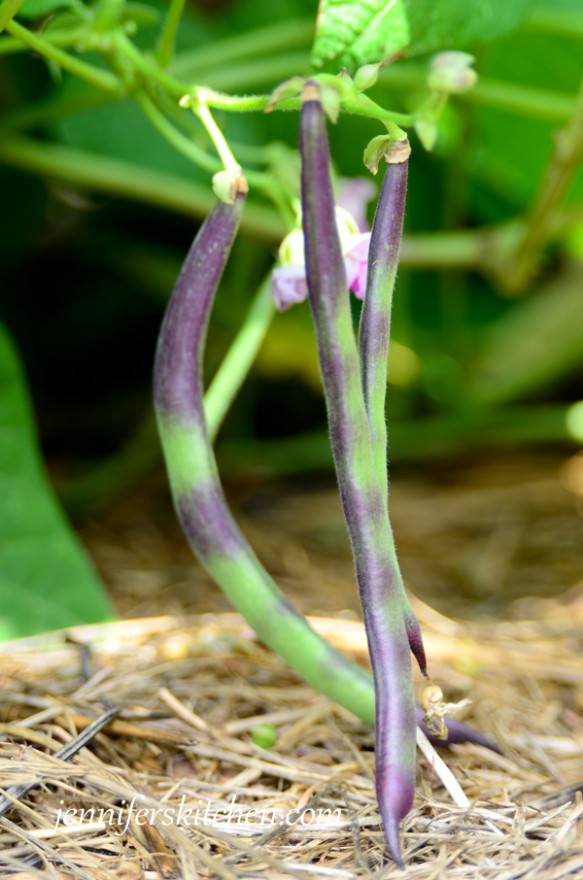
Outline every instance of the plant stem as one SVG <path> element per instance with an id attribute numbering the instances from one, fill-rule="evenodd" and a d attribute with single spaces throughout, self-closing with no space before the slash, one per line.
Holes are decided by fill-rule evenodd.
<path id="1" fill-rule="evenodd" d="M 134 97 L 144 113 L 158 131 L 176 150 L 184 155 L 199 167 L 213 174 L 222 169 L 219 161 L 202 149 L 193 141 L 177 129 L 157 107 L 144 90 L 140 89 L 134 93 Z"/>
<path id="2" fill-rule="evenodd" d="M 122 9 L 125 4 L 125 0 L 96 0 L 94 14 L 92 20 L 92 28 L 95 33 L 101 34 L 105 34 L 113 30 L 119 22 Z"/>
<path id="3" fill-rule="evenodd" d="M 168 9 L 156 51 L 156 59 L 159 65 L 164 68 L 168 66 L 174 52 L 176 34 L 184 6 L 185 0 L 170 0 Z"/>
<path id="4" fill-rule="evenodd" d="M 485 78 L 479 80 L 474 88 L 465 93 L 456 96 L 456 98 L 467 103 L 491 107 L 516 115 L 520 115 L 535 119 L 554 122 L 562 122 L 571 116 L 575 103 L 575 96 L 556 91 L 544 89 L 538 89 L 498 80 Z"/>
<path id="5" fill-rule="evenodd" d="M 462 414 L 394 423 L 391 430 L 391 457 L 393 461 L 413 463 L 432 461 L 447 458 L 451 460 L 469 449 L 479 450 L 497 449 L 506 447 L 560 445 L 572 449 L 576 443 L 568 428 L 567 417 L 569 407 L 564 405 L 533 406 L 516 406 L 478 409 Z M 227 441 L 220 446 L 221 470 L 231 478 L 235 479 L 260 466 L 264 476 L 278 478 L 309 474 L 330 469 L 333 465 L 328 433 L 322 430 L 280 439 L 261 441 Z"/>
<path id="6" fill-rule="evenodd" d="M 89 82 L 99 88 L 121 95 L 124 89 L 119 79 L 112 73 L 89 64 L 63 51 L 50 42 L 28 30 L 14 20 L 6 24 L 6 30 L 14 37 L 30 48 L 52 61 L 71 73 Z"/>
<path id="7" fill-rule="evenodd" d="M 183 52 L 176 56 L 171 65 L 174 74 L 186 76 L 190 79 L 196 79 L 201 73 L 205 76 L 215 68 L 227 70 L 230 63 L 247 58 L 257 60 L 263 55 L 279 54 L 284 50 L 289 50 L 292 46 L 303 45 L 308 46 L 313 35 L 314 27 L 313 18 L 306 18 L 273 24 L 248 32 L 216 41 L 211 45 L 197 46 L 195 49 Z"/>
<path id="8" fill-rule="evenodd" d="M 274 83 L 279 83 L 299 73 L 308 74 L 310 69 L 310 59 L 308 51 L 294 51 L 292 52 L 283 52 L 274 56 L 262 57 L 234 64 L 217 67 L 197 74 L 204 84 L 219 90 L 229 90 L 235 87 L 237 91 L 248 90 L 256 90 L 264 86 L 271 89 Z"/>
<path id="9" fill-rule="evenodd" d="M 62 144 L 40 141 L 4 130 L 0 139 L 0 159 L 12 166 L 38 175 L 52 177 L 71 184 L 135 200 L 197 218 L 205 217 L 214 203 L 214 197 L 209 188 L 180 176 L 133 164 L 128 161 L 86 152 Z M 405 236 L 401 247 L 401 265 L 422 269 L 437 269 L 473 270 L 493 274 L 503 254 L 510 250 L 520 230 L 519 220 L 514 220 L 489 229 L 466 230 Z M 288 230 L 278 213 L 269 207 L 248 202 L 241 227 L 248 236 L 271 246 L 280 242 Z M 15 123 L 29 126 L 50 121 L 58 115 L 58 108 L 53 111 L 50 106 L 31 107 L 30 117 L 24 112 L 22 121 L 17 117 Z M 563 213 L 557 212 L 548 233 L 550 239 L 564 230 Z M 73 100 L 70 111 L 75 112 L 76 105 Z"/>
<path id="10" fill-rule="evenodd" d="M 61 48 L 75 45 L 79 43 L 86 37 L 88 32 L 86 27 L 79 28 L 54 30 L 43 33 L 43 39 L 50 44 Z M 14 37 L 4 37 L 0 42 L 0 56 L 26 51 L 28 47 L 19 39 Z"/>
<path id="11" fill-rule="evenodd" d="M 215 121 L 206 103 L 206 90 L 197 88 L 195 97 L 192 103 L 192 107 L 193 111 L 198 117 L 204 126 L 216 149 L 225 170 L 230 171 L 240 169 L 240 166 L 233 155 L 221 130 Z"/>
<path id="12" fill-rule="evenodd" d="M 46 126 L 57 123 L 67 116 L 71 115 L 118 100 L 111 92 L 106 92 L 89 87 L 61 92 L 52 93 L 46 98 L 34 103 L 30 102 L 16 107 L 2 115 L 2 126 L 5 131 L 12 131 L 25 130 L 29 128 Z"/>
<path id="13" fill-rule="evenodd" d="M 575 39 L 580 39 L 583 35 L 583 15 L 580 10 L 574 7 L 561 7 L 554 3 L 552 4 L 537 5 L 523 25 L 523 29 L 531 32 L 564 37 Z"/>
<path id="14" fill-rule="evenodd" d="M 266 95 L 257 95 L 243 96 L 227 94 L 204 87 L 204 99 L 207 106 L 223 110 L 243 112 L 256 112 L 265 110 L 269 103 L 270 96 Z M 294 105 L 289 109 L 299 109 L 299 100 L 294 99 L 288 103 Z"/>
<path id="15" fill-rule="evenodd" d="M 148 79 L 152 80 L 160 85 L 170 93 L 180 97 L 189 91 L 189 86 L 173 77 L 160 68 L 157 63 L 151 61 L 137 49 L 123 31 L 117 30 L 112 34 L 111 39 L 112 44 L 122 56 L 130 62 L 135 69 Z"/>
<path id="16" fill-rule="evenodd" d="M 573 114 L 567 125 L 555 134 L 555 147 L 553 155 L 541 182 L 523 227 L 523 234 L 520 238 L 514 251 L 508 255 L 508 263 L 498 268 L 498 276 L 505 289 L 514 293 L 524 290 L 536 273 L 542 249 L 550 237 L 551 232 L 556 222 L 557 212 L 583 160 L 583 80 L 582 78 Z"/>
<path id="17" fill-rule="evenodd" d="M 155 103 L 156 98 L 171 115 L 184 124 L 191 130 L 199 124 L 161 95 L 152 100 L 142 89 L 137 99 L 145 113 L 160 133 L 180 152 L 200 167 L 213 174 L 221 170 L 221 162 L 199 147 L 194 139 L 195 131 L 191 138 L 178 129 Z M 289 203 L 295 196 L 271 175 L 245 168 L 245 176 L 250 186 L 257 188 L 273 201 L 282 217 L 289 215 Z M 259 152 L 264 162 L 267 157 L 265 148 L 251 148 L 247 151 L 254 156 Z M 240 148 L 245 151 L 245 144 Z"/>
<path id="18" fill-rule="evenodd" d="M 60 144 L 41 142 L 11 134 L 4 134 L 0 141 L 0 158 L 12 166 L 67 182 L 75 185 L 126 197 L 198 218 L 206 216 L 216 201 L 210 188 L 179 176 L 136 165 L 121 159 L 116 159 L 82 151 Z M 280 240 L 287 232 L 277 212 L 266 206 L 248 203 L 241 226 L 250 237 L 271 244 Z"/>
<path id="19" fill-rule="evenodd" d="M 437 270 L 452 269 L 463 271 L 490 268 L 495 261 L 497 250 L 515 234 L 517 220 L 497 227 L 474 230 L 462 230 L 443 233 L 423 233 L 404 236 L 401 251 L 401 266 L 420 267 Z"/>
<path id="20" fill-rule="evenodd" d="M 210 443 L 214 442 L 221 425 L 254 361 L 268 330 L 275 313 L 275 309 L 271 292 L 271 272 L 262 283 L 251 305 L 247 315 L 237 335 L 215 375 L 205 395 L 204 409 Z"/>
<path id="21" fill-rule="evenodd" d="M 357 101 L 342 100 L 342 109 L 349 114 L 359 115 L 388 122 L 395 123 L 399 126 L 407 127 L 412 125 L 414 121 L 414 114 L 409 114 L 399 113 L 387 110 L 377 104 L 365 94 L 361 94 Z"/>
<path id="22" fill-rule="evenodd" d="M 455 99 L 466 103 L 494 107 L 511 113 L 537 119 L 560 122 L 570 117 L 575 101 L 574 96 L 561 92 L 544 89 L 540 89 L 481 76 L 477 83 L 471 90 L 455 96 Z M 383 69 L 379 75 L 379 83 L 396 90 L 421 89 L 425 87 L 427 72 L 426 66 L 411 62 L 402 62 Z"/>

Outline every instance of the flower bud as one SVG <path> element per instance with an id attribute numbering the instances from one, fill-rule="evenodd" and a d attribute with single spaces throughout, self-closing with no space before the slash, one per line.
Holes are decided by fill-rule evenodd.
<path id="1" fill-rule="evenodd" d="M 353 80 L 355 87 L 358 91 L 364 91 L 372 87 L 377 82 L 380 64 L 367 64 L 357 70 Z"/>
<path id="2" fill-rule="evenodd" d="M 446 51 L 435 55 L 431 61 L 427 81 L 428 86 L 432 90 L 452 94 L 462 93 L 468 91 L 476 84 L 478 76 L 471 66 L 475 60 L 473 56 L 467 53 L 458 51 Z"/>

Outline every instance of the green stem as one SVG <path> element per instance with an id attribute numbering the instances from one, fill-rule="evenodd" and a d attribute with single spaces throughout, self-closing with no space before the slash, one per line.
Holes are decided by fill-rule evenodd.
<path id="1" fill-rule="evenodd" d="M 357 101 L 342 100 L 342 110 L 350 114 L 364 116 L 368 118 L 373 118 L 388 122 L 395 123 L 399 126 L 407 127 L 413 125 L 414 119 L 413 114 L 406 114 L 389 111 L 379 106 L 366 95 L 362 94 Z"/>
<path id="2" fill-rule="evenodd" d="M 455 99 L 466 103 L 492 107 L 527 117 L 551 121 L 564 121 L 570 117 L 575 103 L 575 98 L 563 92 L 534 88 L 504 81 L 481 77 L 472 90 L 455 96 Z M 396 90 L 424 89 L 427 72 L 425 66 L 414 63 L 404 62 L 384 68 L 379 75 L 379 83 Z"/>
<path id="3" fill-rule="evenodd" d="M 57 486 L 59 496 L 68 512 L 75 516 L 85 516 L 102 508 L 148 475 L 160 464 L 159 436 L 154 415 L 149 408 L 134 433 L 115 455 L 96 465 L 72 485 Z M 270 325 L 275 311 L 271 294 L 271 274 L 261 285 L 238 332 L 204 396 L 204 409 L 209 441 L 213 443 L 224 419 L 248 374 Z"/>
<path id="4" fill-rule="evenodd" d="M 556 224 L 557 212 L 583 160 L 583 80 L 582 78 L 573 114 L 566 126 L 555 135 L 555 150 L 541 182 L 523 227 L 524 231 L 515 248 L 509 255 L 508 261 L 499 268 L 499 280 L 509 292 L 517 292 L 524 289 L 536 273 L 542 249 L 550 237 L 553 228 Z"/>
<path id="5" fill-rule="evenodd" d="M 423 267 L 437 270 L 452 269 L 465 271 L 482 267 L 488 256 L 502 237 L 502 226 L 495 229 L 463 230 L 441 233 L 412 234 L 403 238 L 400 261 L 402 266 Z"/>
<path id="6" fill-rule="evenodd" d="M 17 13 L 24 0 L 5 0 L 0 6 L 0 33 L 4 30 L 6 26 L 13 18 Z"/>
<path id="7" fill-rule="evenodd" d="M 310 59 L 308 51 L 296 51 L 255 59 L 228 66 L 222 66 L 198 73 L 198 77 L 206 85 L 221 90 L 232 90 L 234 86 L 238 91 L 245 90 L 254 91 L 264 86 L 269 89 L 276 83 L 286 80 L 299 73 L 308 73 L 310 68 Z"/>
<path id="8" fill-rule="evenodd" d="M 141 109 L 160 134 L 179 152 L 184 155 L 199 167 L 213 174 L 222 169 L 221 164 L 193 141 L 178 130 L 156 106 L 144 90 L 135 91 L 134 96 Z"/>
<path id="9" fill-rule="evenodd" d="M 227 94 L 208 88 L 198 90 L 204 92 L 204 99 L 206 104 L 212 108 L 242 112 L 253 112 L 264 111 L 270 104 L 272 95 L 258 95 L 244 96 Z M 395 113 L 381 107 L 364 95 L 355 101 L 343 99 L 342 104 L 342 110 L 352 115 L 357 115 L 405 126 L 413 125 L 414 117 L 410 114 Z M 277 104 L 277 110 L 300 110 L 300 103 L 298 98 L 291 98 Z"/>
<path id="10" fill-rule="evenodd" d="M 99 88 L 118 94 L 123 94 L 123 86 L 114 74 L 91 65 L 63 51 L 45 39 L 33 33 L 15 21 L 11 21 L 6 26 L 6 30 L 13 36 L 31 49 L 59 65 L 64 69 Z"/>
<path id="11" fill-rule="evenodd" d="M 257 61 L 262 55 L 270 55 L 281 52 L 295 46 L 304 45 L 308 46 L 313 36 L 314 26 L 313 18 L 306 18 L 269 25 L 252 31 L 213 42 L 212 45 L 199 46 L 194 49 L 178 54 L 170 66 L 175 74 L 186 76 L 190 79 L 195 79 L 202 73 L 205 77 L 212 68 L 226 69 L 230 63 L 247 58 Z"/>
<path id="12" fill-rule="evenodd" d="M 210 189 L 178 175 L 136 165 L 124 160 L 92 154 L 57 143 L 41 142 L 3 130 L 0 142 L 0 159 L 9 165 L 38 175 L 50 177 L 75 185 L 128 198 L 197 218 L 206 216 L 216 200 Z M 520 229 L 520 222 L 516 220 L 496 227 L 474 231 L 469 230 L 409 236 L 404 236 L 401 253 L 401 265 L 424 269 L 443 269 L 470 270 L 492 273 L 500 260 L 500 255 L 511 249 Z M 272 246 L 280 241 L 289 230 L 273 208 L 248 202 L 240 229 L 247 235 Z M 563 213 L 556 213 L 548 240 L 564 231 Z"/>
<path id="13" fill-rule="evenodd" d="M 42 127 L 58 123 L 66 117 L 116 101 L 117 97 L 108 92 L 91 88 L 85 88 L 51 92 L 47 98 L 35 103 L 28 103 L 22 104 L 2 115 L 2 126 L 7 131 L 16 131 Z"/>
<path id="14" fill-rule="evenodd" d="M 257 112 L 264 111 L 268 105 L 271 97 L 267 95 L 256 95 L 244 96 L 227 94 L 204 87 L 204 99 L 207 106 L 218 109 L 242 112 Z M 286 109 L 299 109 L 300 106 L 298 98 L 286 103 Z"/>
<path id="15" fill-rule="evenodd" d="M 135 95 L 136 100 L 147 117 L 163 137 L 177 150 L 199 167 L 213 174 L 221 170 L 222 166 L 218 160 L 199 147 L 196 143 L 173 125 L 144 90 L 137 90 Z M 269 175 L 254 171 L 245 171 L 245 176 L 249 184 L 266 193 L 278 206 L 285 201 L 286 195 L 282 190 L 282 186 Z M 288 194 L 288 199 L 292 197 Z"/>
<path id="16" fill-rule="evenodd" d="M 189 91 L 189 86 L 173 77 L 160 68 L 157 63 L 151 61 L 140 52 L 123 32 L 118 30 L 110 36 L 112 44 L 123 57 L 140 73 L 147 78 L 157 83 L 172 94 L 180 97 Z"/>
<path id="17" fill-rule="evenodd" d="M 561 8 L 557 3 L 537 5 L 523 26 L 525 30 L 536 33 L 579 39 L 583 36 L 583 15 L 579 9 L 566 7 Z"/>
<path id="18" fill-rule="evenodd" d="M 95 5 L 95 11 L 92 21 L 92 28 L 94 33 L 103 34 L 107 33 L 113 30 L 119 22 L 122 9 L 125 4 L 125 0 L 99 0 Z"/>
<path id="19" fill-rule="evenodd" d="M 459 100 L 477 105 L 493 107 L 517 115 L 521 115 L 546 121 L 559 122 L 568 119 L 572 113 L 575 105 L 575 100 L 574 96 L 555 91 L 543 89 L 537 89 L 492 79 L 480 79 L 473 89 L 456 97 Z"/>
<path id="20" fill-rule="evenodd" d="M 216 149 L 225 170 L 231 171 L 240 169 L 240 166 L 233 155 L 221 130 L 215 121 L 206 103 L 206 90 L 202 89 L 197 89 L 195 98 L 191 102 L 191 106 L 193 111 L 198 117 L 204 126 Z"/>
<path id="21" fill-rule="evenodd" d="M 177 30 L 183 10 L 185 0 L 170 0 L 170 3 L 156 52 L 156 60 L 161 67 L 167 67 L 173 55 L 176 35 Z"/>
<path id="22" fill-rule="evenodd" d="M 82 28 L 53 30 L 43 33 L 43 39 L 52 45 L 62 48 L 76 45 L 82 41 L 87 35 L 87 27 Z M 26 51 L 28 47 L 24 45 L 21 40 L 13 37 L 4 37 L 0 42 L 0 55 L 4 55 L 13 54 Z"/>
<path id="23" fill-rule="evenodd" d="M 6 133 L 0 140 L 0 159 L 12 166 L 43 176 L 53 177 L 76 185 L 126 197 L 198 218 L 206 217 L 216 200 L 210 188 L 179 176 L 136 165 L 121 159 L 116 159 L 88 153 L 59 144 L 33 141 L 35 140 Z M 286 229 L 277 212 L 266 206 L 251 203 L 247 205 L 241 228 L 250 237 L 272 245 L 286 235 Z"/>
<path id="24" fill-rule="evenodd" d="M 462 414 L 394 423 L 391 429 L 391 461 L 413 463 L 444 459 L 451 460 L 469 450 L 489 450 L 509 447 L 561 445 L 569 449 L 582 445 L 569 430 L 567 419 L 570 407 L 558 404 L 545 406 L 512 406 L 476 409 Z M 331 470 L 333 464 L 328 432 L 321 430 L 285 438 L 262 441 L 225 441 L 220 445 L 219 456 L 222 474 L 229 480 L 236 479 L 259 467 L 264 478 L 293 478 L 298 476 Z"/>
<path id="25" fill-rule="evenodd" d="M 214 377 L 205 395 L 204 402 L 204 409 L 209 439 L 213 444 L 220 427 L 255 359 L 265 337 L 275 313 L 275 309 L 271 293 L 271 272 L 260 286 L 242 326 Z"/>

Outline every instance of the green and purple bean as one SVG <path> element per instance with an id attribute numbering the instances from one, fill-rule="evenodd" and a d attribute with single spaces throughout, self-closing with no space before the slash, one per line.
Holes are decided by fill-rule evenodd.
<path id="1" fill-rule="evenodd" d="M 388 521 L 386 494 L 386 464 L 382 480 L 378 471 L 371 429 L 371 410 L 366 408 L 361 364 L 354 333 L 344 262 L 336 227 L 329 152 L 324 113 L 317 84 L 308 81 L 303 91 L 300 121 L 300 151 L 302 163 L 302 211 L 309 301 L 316 331 L 320 363 L 327 406 L 330 435 L 341 499 L 351 542 L 373 674 L 375 693 L 375 771 L 377 796 L 389 847 L 395 859 L 400 862 L 399 823 L 412 806 L 415 784 L 416 721 L 409 643 L 402 599 L 401 580 Z M 371 377 L 376 356 L 385 356 L 381 346 L 376 352 L 375 325 L 380 318 L 374 313 L 363 335 L 369 341 L 363 348 Z M 383 263 L 372 276 L 383 277 L 387 261 L 383 253 Z M 396 223 L 397 232 L 396 251 L 400 237 L 400 225 Z"/>
<path id="2" fill-rule="evenodd" d="M 397 154 L 405 160 L 389 162 L 372 230 L 368 262 L 367 285 L 358 342 L 354 335 L 344 263 L 336 229 L 327 134 L 318 85 L 309 82 L 303 91 L 300 124 L 302 209 L 308 291 L 315 326 L 337 477 L 352 547 L 374 679 L 321 638 L 284 596 L 255 555 L 235 521 L 223 493 L 205 415 L 202 375 L 206 336 L 215 295 L 237 233 L 245 200 L 246 182 L 236 175 L 224 202 L 219 200 L 195 238 L 168 304 L 157 347 L 154 374 L 154 403 L 174 504 L 182 527 L 197 558 L 267 646 L 275 651 L 311 685 L 376 728 L 376 788 L 388 846 L 394 858 L 402 864 L 398 825 L 413 804 L 415 780 L 416 723 L 422 724 L 423 711 L 415 707 L 411 671 L 411 650 L 425 673 L 425 658 L 420 630 L 404 590 L 388 514 L 387 439 L 384 417 L 391 302 L 402 228 L 407 172 L 405 148 Z M 474 741 L 492 748 L 488 741 L 460 723 L 447 720 L 448 742 Z M 442 742 L 425 729 L 433 742 Z"/>

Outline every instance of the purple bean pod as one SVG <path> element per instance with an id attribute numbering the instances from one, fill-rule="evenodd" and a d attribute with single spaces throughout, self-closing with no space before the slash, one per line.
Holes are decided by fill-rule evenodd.
<path id="1" fill-rule="evenodd" d="M 300 121 L 300 150 L 302 162 L 302 209 L 309 299 L 316 331 L 334 459 L 342 503 L 351 541 L 375 685 L 376 789 L 388 846 L 395 860 L 402 865 L 398 823 L 409 811 L 414 798 L 416 723 L 409 644 L 404 620 L 398 568 L 394 554 L 383 492 L 376 472 L 369 423 L 364 401 L 359 358 L 353 327 L 343 258 L 336 228 L 328 142 L 319 89 L 315 82 L 308 82 L 304 88 Z"/>
<path id="2" fill-rule="evenodd" d="M 407 596 L 398 563 L 388 511 L 389 488 L 387 454 L 387 433 L 385 413 L 388 362 L 393 292 L 398 266 L 406 198 L 409 146 L 407 139 L 392 145 L 387 157 L 387 167 L 378 201 L 372 228 L 368 259 L 367 281 L 359 331 L 359 346 L 364 398 L 369 422 L 376 471 L 384 496 L 394 563 L 398 572 L 406 629 L 411 650 L 423 674 L 427 676 L 427 664 L 420 627 Z"/>

